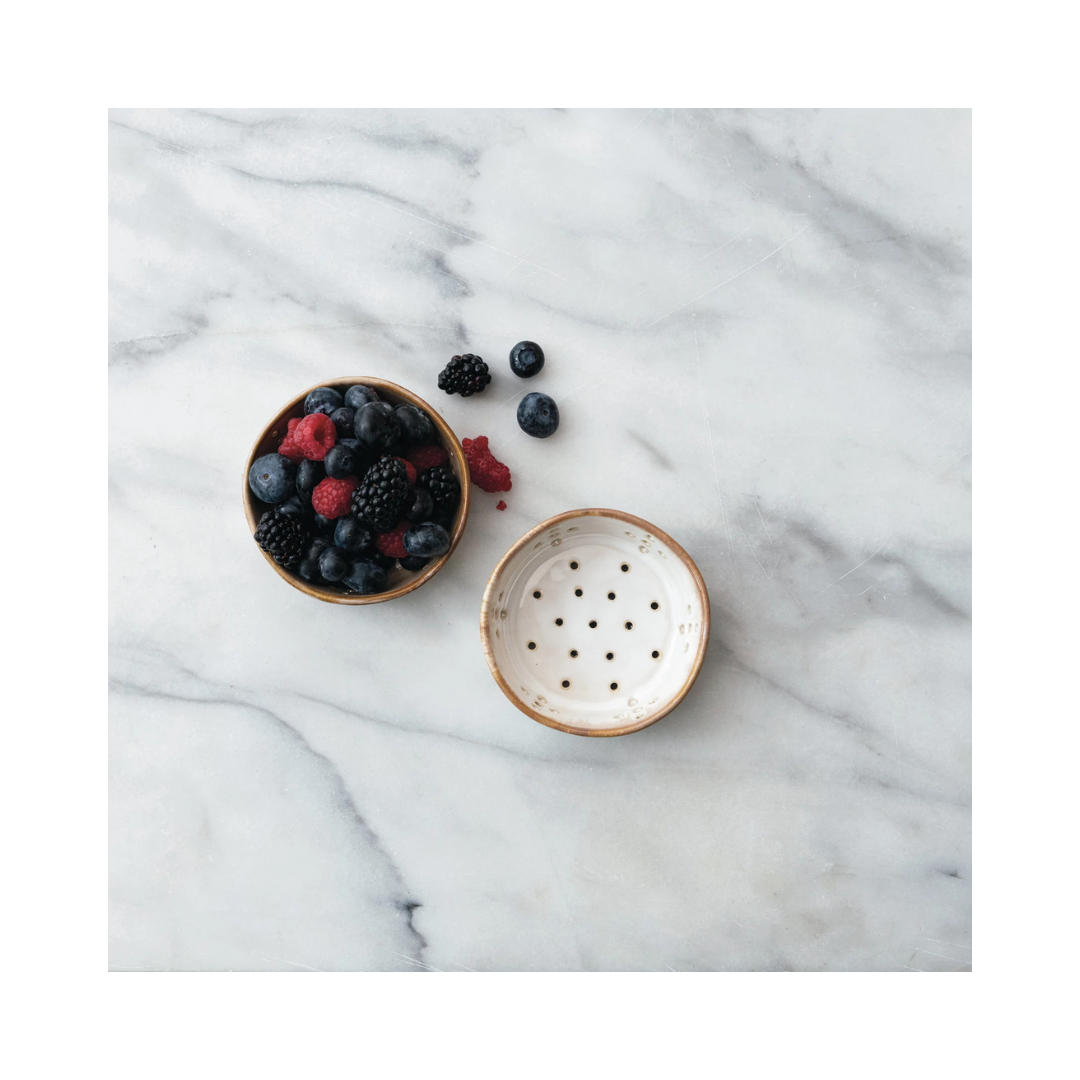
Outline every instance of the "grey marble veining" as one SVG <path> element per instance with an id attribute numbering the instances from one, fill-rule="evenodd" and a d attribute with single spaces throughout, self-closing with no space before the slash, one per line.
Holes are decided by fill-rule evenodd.
<path id="1" fill-rule="evenodd" d="M 110 115 L 111 966 L 115 969 L 427 970 L 968 970 L 970 966 L 970 113 L 651 111 L 113 111 Z M 389 377 L 426 397 L 462 437 L 484 434 L 514 474 L 506 512 L 478 490 L 463 544 L 437 579 L 403 600 L 359 610 L 318 604 L 277 580 L 252 544 L 240 506 L 241 466 L 263 422 L 304 386 L 350 374 Z M 696 559 L 710 590 L 714 621 L 706 665 L 686 702 L 655 726 L 622 739 L 579 739 L 535 724 L 507 703 L 484 665 L 477 626 L 482 589 L 501 552 L 536 522 L 565 509 L 599 505 L 627 510 L 668 530 Z M 464 348 L 486 357 L 496 377 L 481 398 L 447 398 L 434 387 L 438 368 Z M 557 399 L 563 422 L 554 439 L 533 441 L 516 428 L 516 402 L 533 388 Z M 506 352 L 523 337 L 541 342 L 549 363 L 530 383 L 510 374 Z"/>

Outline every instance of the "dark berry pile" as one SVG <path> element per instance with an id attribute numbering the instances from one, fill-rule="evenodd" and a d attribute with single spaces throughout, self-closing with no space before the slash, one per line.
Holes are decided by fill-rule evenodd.
<path id="1" fill-rule="evenodd" d="M 436 429 L 430 418 L 415 406 L 385 403 L 372 388 L 359 385 L 341 391 L 323 386 L 306 395 L 303 416 L 291 418 L 277 452 L 260 456 L 250 467 L 248 482 L 253 495 L 265 508 L 254 537 L 260 548 L 280 565 L 312 584 L 329 585 L 363 595 L 386 591 L 389 571 L 396 566 L 415 573 L 450 549 L 450 531 L 460 502 L 460 487 L 449 465 L 447 451 L 436 443 Z"/>
<path id="2" fill-rule="evenodd" d="M 438 388 L 449 394 L 457 393 L 465 397 L 482 392 L 491 381 L 487 364 L 478 356 L 469 353 L 454 356 L 438 376 Z"/>

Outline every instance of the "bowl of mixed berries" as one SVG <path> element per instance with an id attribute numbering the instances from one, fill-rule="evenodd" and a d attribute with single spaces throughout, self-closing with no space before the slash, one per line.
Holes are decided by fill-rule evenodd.
<path id="1" fill-rule="evenodd" d="M 266 560 L 282 578 L 297 589 L 326 602 L 357 605 L 384 602 L 413 591 L 434 576 L 448 560 L 463 535 L 469 508 L 468 466 L 462 447 L 450 427 L 429 405 L 404 388 L 379 378 L 337 378 L 301 393 L 278 413 L 256 442 L 245 467 L 243 497 L 249 527 Z"/>

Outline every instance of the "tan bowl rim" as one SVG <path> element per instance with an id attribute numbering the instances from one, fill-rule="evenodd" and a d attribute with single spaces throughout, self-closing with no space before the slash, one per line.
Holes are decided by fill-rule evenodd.
<path id="1" fill-rule="evenodd" d="M 539 523 L 512 545 L 499 561 L 490 576 L 483 596 L 480 619 L 481 643 L 489 669 L 505 696 L 521 711 L 539 723 L 570 734 L 595 737 L 613 737 L 638 731 L 653 724 L 671 712 L 686 696 L 699 674 L 708 645 L 711 623 L 710 603 L 705 582 L 692 558 L 673 538 L 650 522 L 625 512 L 606 508 L 586 508 L 564 512 Z M 668 545 L 690 571 L 695 583 L 702 606 L 702 634 L 692 668 L 686 681 L 672 700 L 659 710 L 637 722 L 617 728 L 588 729 L 560 723 L 534 710 L 515 695 L 496 664 L 492 647 L 488 615 L 490 600 L 496 581 L 506 564 L 538 534 L 564 521 L 591 516 L 610 518 L 625 522 L 653 535 Z"/>
<path id="2" fill-rule="evenodd" d="M 303 593 L 326 602 L 355 606 L 382 603 L 410 593 L 428 581 L 439 571 L 454 552 L 463 534 L 468 514 L 470 492 L 468 464 L 458 438 L 441 415 L 420 397 L 395 382 L 368 376 L 348 376 L 324 380 L 306 389 L 281 410 L 272 421 L 263 428 L 246 460 L 243 473 L 243 503 L 251 534 L 255 532 L 257 525 L 253 496 L 248 485 L 248 475 L 260 445 L 273 428 L 284 423 L 312 390 L 324 387 L 363 384 L 378 390 L 386 390 L 423 410 L 436 426 L 444 444 L 455 460 L 462 491 L 461 500 L 448 551 L 430 564 L 419 576 L 394 589 L 371 595 L 353 595 L 334 592 L 311 585 L 278 565 L 267 553 L 259 551 L 267 562 L 286 582 Z"/>

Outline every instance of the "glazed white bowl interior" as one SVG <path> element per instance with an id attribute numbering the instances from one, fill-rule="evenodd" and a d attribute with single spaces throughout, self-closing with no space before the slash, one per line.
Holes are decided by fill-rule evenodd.
<path id="1" fill-rule="evenodd" d="M 488 593 L 488 640 L 496 666 L 514 696 L 528 708 L 559 725 L 591 731 L 624 728 L 663 711 L 684 692 L 698 662 L 706 620 L 696 579 L 682 558 L 657 536 L 619 518 L 583 514 L 561 521 L 533 538 L 504 565 Z"/>

